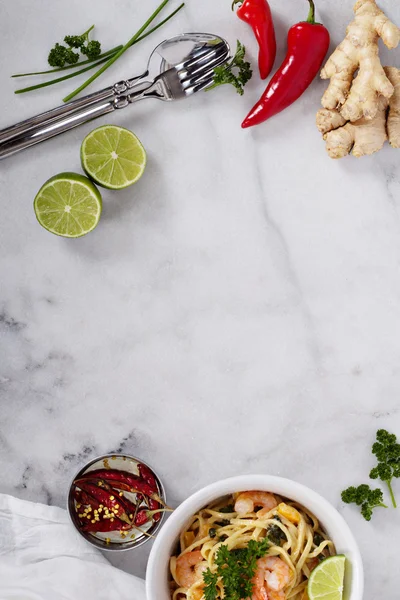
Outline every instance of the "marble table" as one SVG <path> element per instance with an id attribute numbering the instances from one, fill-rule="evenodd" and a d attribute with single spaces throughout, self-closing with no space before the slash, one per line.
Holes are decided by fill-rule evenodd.
<path id="1" fill-rule="evenodd" d="M 243 99 L 226 87 L 176 104 L 142 103 L 107 119 L 136 131 L 149 152 L 146 174 L 134 188 L 118 193 L 104 192 L 104 215 L 97 230 L 85 238 L 70 241 L 50 235 L 37 224 L 32 207 L 34 195 L 45 179 L 62 170 L 80 171 L 79 144 L 92 124 L 4 161 L 0 166 L 1 201 L 0 240 L 1 427 L 0 432 L 0 491 L 31 500 L 64 506 L 68 483 L 80 464 L 108 451 L 135 454 L 155 466 L 164 479 L 171 504 L 176 505 L 201 486 L 236 473 L 269 473 L 293 478 L 320 492 L 343 514 L 360 544 L 366 568 L 366 600 L 398 598 L 398 539 L 400 512 L 380 510 L 368 525 L 354 508 L 342 505 L 339 492 L 349 485 L 366 482 L 374 461 L 369 451 L 378 427 L 400 432 L 400 154 L 388 147 L 372 158 L 330 161 L 313 121 L 326 83 L 318 80 L 296 105 L 258 129 L 241 131 L 240 121 L 264 88 L 255 76 Z M 10 73 L 45 66 L 47 49 L 67 33 L 85 28 L 94 22 L 105 49 L 129 38 L 157 3 L 122 0 L 115 4 L 102 0 L 35 0 L 13 0 L 0 6 L 1 83 L 0 127 L 57 105 L 75 81 L 29 95 L 14 96 L 15 83 Z M 100 82 L 105 85 L 141 70 L 153 44 L 182 30 L 213 31 L 235 43 L 237 37 L 247 43 L 252 61 L 257 55 L 250 31 L 230 13 L 229 1 L 190 1 L 174 22 L 130 52 Z M 319 0 L 318 16 L 330 29 L 334 44 L 339 42 L 352 15 L 352 0 Z M 308 9 L 304 1 L 273 2 L 281 60 L 285 50 L 285 33 L 290 23 L 303 19 Z M 148 547 L 111 559 L 121 568 L 144 576 Z M 400 23 L 400 6 L 396 0 L 382 0 L 381 6 Z M 383 63 L 400 65 L 400 51 L 382 51 Z"/>

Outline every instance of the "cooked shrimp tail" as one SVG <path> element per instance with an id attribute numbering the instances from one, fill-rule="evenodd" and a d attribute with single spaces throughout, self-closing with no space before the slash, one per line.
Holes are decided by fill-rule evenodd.
<path id="1" fill-rule="evenodd" d="M 285 595 L 283 591 L 290 581 L 291 577 L 290 570 L 287 564 L 281 558 L 273 556 L 268 556 L 257 561 L 257 565 L 256 572 L 253 578 L 253 593 L 252 600 L 285 600 Z"/>
<path id="2" fill-rule="evenodd" d="M 202 580 L 202 574 L 207 566 L 203 559 L 201 551 L 191 551 L 193 552 L 188 552 L 178 557 L 176 561 L 176 577 L 179 585 L 184 588 L 189 588 L 196 583 Z"/>
<path id="3" fill-rule="evenodd" d="M 240 515 L 248 514 L 254 512 L 256 507 L 261 507 L 260 511 L 257 512 L 258 516 L 263 516 L 278 506 L 278 502 L 273 494 L 268 492 L 254 491 L 240 493 L 235 502 L 235 511 Z"/>

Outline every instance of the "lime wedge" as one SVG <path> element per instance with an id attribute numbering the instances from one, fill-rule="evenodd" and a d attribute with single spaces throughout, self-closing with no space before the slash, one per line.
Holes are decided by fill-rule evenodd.
<path id="1" fill-rule="evenodd" d="M 102 210 L 102 200 L 101 195 L 97 188 L 87 177 L 74 173 L 61 173 L 48 180 L 40 189 L 34 200 L 34 210 L 39 223 L 47 230 L 57 235 L 72 238 L 80 237 L 92 231 L 98 224 Z"/>
<path id="2" fill-rule="evenodd" d="M 346 557 L 343 555 L 338 555 L 326 559 L 312 571 L 308 584 L 308 595 L 310 600 L 342 600 L 343 596 L 343 592 L 345 568 Z"/>
<path id="3" fill-rule="evenodd" d="M 99 185 L 112 190 L 124 189 L 139 180 L 143 173 L 146 165 L 146 153 L 139 139 L 130 131 L 124 128 L 110 125 L 105 125 L 94 130 L 86 136 L 82 143 L 81 150 L 81 158 L 82 166 L 87 175 Z"/>

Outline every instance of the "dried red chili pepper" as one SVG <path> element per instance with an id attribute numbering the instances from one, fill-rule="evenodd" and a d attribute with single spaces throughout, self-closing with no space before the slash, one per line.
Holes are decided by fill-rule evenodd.
<path id="1" fill-rule="evenodd" d="M 155 513 L 157 513 L 161 518 L 161 513 L 156 511 L 151 511 L 146 509 L 142 509 L 137 512 L 134 522 L 136 526 L 141 526 L 148 522 L 151 518 L 154 522 Z"/>
<path id="2" fill-rule="evenodd" d="M 151 470 L 146 465 L 142 463 L 138 463 L 138 465 L 137 465 L 140 477 L 152 487 L 153 491 L 157 492 L 158 490 L 157 482 L 155 476 Z"/>
<path id="3" fill-rule="evenodd" d="M 285 60 L 270 82 L 261 98 L 246 117 L 242 124 L 243 129 L 259 124 L 285 109 L 296 101 L 310 85 L 318 73 L 329 48 L 330 38 L 328 30 L 321 24 L 315 22 L 315 8 L 313 0 L 309 0 L 310 9 L 307 21 L 296 24 L 288 32 L 288 50 Z"/>
<path id="4" fill-rule="evenodd" d="M 78 504 L 85 504 L 87 503 L 83 501 L 82 492 L 82 490 L 76 489 L 76 487 L 73 491 L 73 496 L 75 500 Z"/>
<path id="5" fill-rule="evenodd" d="M 80 489 L 75 488 L 73 493 L 76 501 L 84 506 L 88 506 L 89 505 L 93 507 L 94 508 L 98 508 L 100 504 L 100 502 L 95 499 L 88 494 L 84 491 Z"/>
<path id="6" fill-rule="evenodd" d="M 251 26 L 259 46 L 259 51 L 258 62 L 260 75 L 262 79 L 266 79 L 271 72 L 276 56 L 277 49 L 275 31 L 271 10 L 267 0 L 233 0 L 232 9 L 234 9 L 237 3 L 241 5 L 236 13 L 239 18 Z"/>
<path id="7" fill-rule="evenodd" d="M 100 502 L 88 494 L 84 491 L 80 489 L 74 488 L 73 492 L 74 498 L 76 502 L 75 509 L 79 522 L 81 526 L 87 523 L 86 519 L 92 520 L 95 510 L 99 509 L 100 505 Z"/>
<path id="8" fill-rule="evenodd" d="M 131 501 L 123 495 L 121 497 L 121 492 L 117 491 L 119 490 L 114 490 L 114 491 L 118 496 L 119 502 L 121 503 L 129 517 L 132 520 L 137 512 L 137 508 L 136 504 Z"/>
<path id="9" fill-rule="evenodd" d="M 100 487 L 112 493 L 116 497 L 118 497 L 118 502 L 124 506 L 125 511 L 128 515 L 136 513 L 137 509 L 136 505 L 127 498 L 121 490 L 116 487 L 114 487 L 104 480 L 97 479 L 95 480 L 97 487 L 101 483 Z"/>
<path id="10" fill-rule="evenodd" d="M 149 508 L 154 511 L 160 508 L 160 504 L 154 500 L 150 499 L 149 502 Z M 153 519 L 156 523 L 157 522 L 161 519 L 161 512 L 155 512 L 153 515 Z"/>
<path id="11" fill-rule="evenodd" d="M 158 490 L 157 482 L 153 473 L 147 466 L 142 463 L 138 463 L 138 468 L 139 474 L 152 488 L 156 493 Z M 160 504 L 155 500 L 150 498 L 148 505 L 151 510 L 155 510 L 160 508 Z M 158 522 L 161 518 L 161 513 L 155 513 L 153 516 L 153 521 Z"/>
<path id="12" fill-rule="evenodd" d="M 161 501 L 158 495 L 146 481 L 136 475 L 122 470 L 104 469 L 100 469 L 96 470 L 90 471 L 80 477 L 75 483 L 78 484 L 79 481 L 84 480 L 92 480 L 97 479 L 104 480 L 111 485 L 121 490 L 128 491 L 132 493 L 141 493 L 159 502 Z"/>
<path id="13" fill-rule="evenodd" d="M 161 512 L 158 512 L 161 507 L 159 503 L 152 499 L 147 497 L 148 504 L 148 508 L 138 510 L 139 502 L 137 506 L 124 495 L 121 496 L 121 492 L 117 489 L 111 487 L 108 483 L 102 480 L 106 489 L 117 495 L 118 495 L 119 502 L 124 508 L 130 519 L 134 520 L 135 525 L 139 526 L 145 524 L 151 519 L 155 522 L 158 522 L 161 518 Z"/>
<path id="14" fill-rule="evenodd" d="M 158 502 L 161 500 L 158 495 L 147 483 L 140 480 L 134 481 L 132 479 L 132 483 L 127 483 L 126 481 L 122 481 L 114 480 L 116 481 L 109 480 L 105 480 L 107 483 L 112 485 L 120 490 L 141 495 L 148 499 L 148 501 L 152 500 Z"/>
<path id="15" fill-rule="evenodd" d="M 101 533 L 116 531 L 125 531 L 130 529 L 131 525 L 123 522 L 119 519 L 115 518 L 112 523 L 110 519 L 97 521 L 95 523 L 89 522 L 83 524 L 81 528 L 84 532 Z"/>
<path id="16" fill-rule="evenodd" d="M 139 527 L 147 523 L 148 522 L 150 518 L 148 513 L 150 512 L 146 509 L 141 509 L 143 510 L 139 510 L 134 520 L 135 525 L 139 526 Z"/>
<path id="17" fill-rule="evenodd" d="M 86 492 L 101 504 L 112 512 L 113 514 L 126 523 L 130 524 L 131 522 L 124 508 L 120 502 L 118 494 L 114 494 L 110 491 L 102 488 L 94 483 L 80 479 L 76 483 L 82 490 Z"/>

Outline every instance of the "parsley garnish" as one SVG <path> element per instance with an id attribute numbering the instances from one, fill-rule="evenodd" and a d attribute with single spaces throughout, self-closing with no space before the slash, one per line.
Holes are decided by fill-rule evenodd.
<path id="1" fill-rule="evenodd" d="M 374 508 L 379 507 L 388 508 L 383 502 L 383 494 L 381 489 L 371 489 L 367 484 L 362 484 L 357 487 L 352 486 L 343 491 L 341 495 L 343 502 L 349 504 L 354 503 L 361 507 L 361 513 L 365 520 L 369 521 L 371 520 Z"/>
<path id="2" fill-rule="evenodd" d="M 238 39 L 236 53 L 232 60 L 225 64 L 214 69 L 214 83 L 206 89 L 208 91 L 224 84 L 232 84 L 240 95 L 243 95 L 245 86 L 252 76 L 252 71 L 250 63 L 244 60 L 246 50 L 244 44 L 243 46 Z"/>
<path id="3" fill-rule="evenodd" d="M 378 465 L 371 470 L 370 477 L 372 479 L 379 479 L 386 483 L 388 486 L 392 502 L 394 508 L 398 507 L 397 506 L 392 484 L 393 478 L 400 478 L 400 445 L 397 441 L 395 434 L 391 434 L 385 430 L 382 429 L 377 432 L 376 437 L 377 441 L 373 444 L 372 453 L 377 457 Z"/>
<path id="4" fill-rule="evenodd" d="M 216 600 L 218 592 L 217 584 L 218 580 L 218 576 L 215 572 L 213 575 L 209 569 L 203 573 L 203 579 L 205 584 L 204 595 L 205 600 Z"/>
<path id="5" fill-rule="evenodd" d="M 230 551 L 226 545 L 220 546 L 215 559 L 217 569 L 214 574 L 208 569 L 203 573 L 203 577 L 205 585 L 204 592 L 205 600 L 215 600 L 218 596 L 218 589 L 217 585 L 219 580 L 221 581 L 224 589 L 224 600 L 243 600 L 252 596 L 253 590 L 252 580 L 256 570 L 257 564 L 257 560 L 263 557 L 267 553 L 269 546 L 269 540 L 266 538 L 259 542 L 252 540 L 248 543 L 247 547 L 242 549 L 235 549 Z"/>

